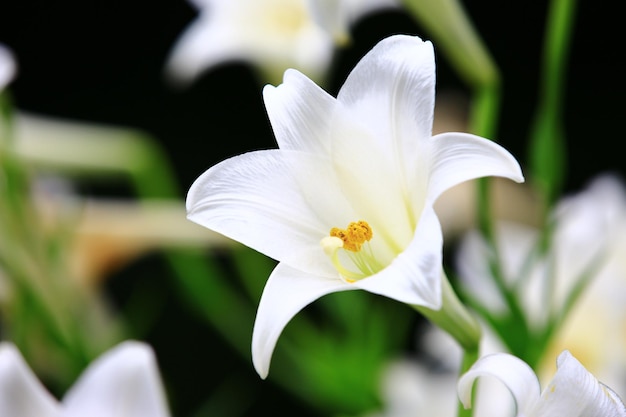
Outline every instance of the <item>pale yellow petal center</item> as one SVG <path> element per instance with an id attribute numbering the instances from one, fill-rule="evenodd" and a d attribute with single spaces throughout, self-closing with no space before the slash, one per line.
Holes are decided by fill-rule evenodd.
<path id="1" fill-rule="evenodd" d="M 286 1 L 277 1 L 269 2 L 269 5 L 263 10 L 265 12 L 256 17 L 261 20 L 258 22 L 263 26 L 268 33 L 275 33 L 284 36 L 294 36 L 301 30 L 310 23 L 310 18 L 305 5 L 302 1 Z"/>

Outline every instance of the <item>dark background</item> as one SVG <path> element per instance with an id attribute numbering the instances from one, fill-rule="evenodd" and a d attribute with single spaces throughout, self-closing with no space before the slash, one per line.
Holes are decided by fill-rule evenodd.
<path id="1" fill-rule="evenodd" d="M 3 0 L 0 6 L 0 42 L 11 47 L 19 62 L 19 76 L 10 88 L 17 108 L 25 111 L 69 119 L 133 127 L 148 132 L 163 146 L 174 168 L 182 194 L 199 174 L 216 162 L 244 151 L 275 146 L 261 99 L 262 83 L 245 63 L 227 63 L 204 74 L 192 87 L 180 91 L 166 84 L 162 67 L 172 44 L 196 13 L 184 0 L 28 1 Z M 616 23 L 618 13 L 605 2 L 579 1 L 567 82 L 565 108 L 565 127 L 568 143 L 566 192 L 578 189 L 595 174 L 609 170 L 624 174 L 623 132 L 625 84 L 622 60 L 624 36 Z M 129 286 L 144 286 L 164 295 L 162 312 L 147 339 L 155 346 L 163 372 L 177 392 L 177 402 L 171 406 L 179 417 L 188 415 L 226 374 L 249 375 L 255 394 L 254 415 L 278 411 L 305 416 L 315 413 L 284 395 L 270 381 L 262 382 L 256 376 L 249 361 L 242 360 L 228 349 L 204 322 L 195 317 L 176 296 L 159 257 L 150 255 L 111 278 L 107 288 L 113 299 L 123 300 Z M 506 2 L 491 0 L 468 0 L 463 3 L 503 73 L 503 98 L 498 140 L 525 164 L 528 129 L 536 102 L 546 2 Z M 353 28 L 354 43 L 338 52 L 328 89 L 334 95 L 357 60 L 379 40 L 392 33 L 413 33 L 427 39 L 431 36 L 405 14 L 389 11 L 361 19 Z M 438 59 L 438 91 L 453 89 L 468 92 L 440 53 Z M 83 193 L 122 195 L 129 191 L 120 186 L 112 189 L 86 185 Z"/>
<path id="2" fill-rule="evenodd" d="M 0 41 L 13 49 L 19 61 L 20 73 L 11 88 L 18 107 L 29 111 L 80 120 L 93 121 L 140 128 L 155 136 L 166 149 L 176 168 L 181 189 L 186 189 L 201 172 L 224 157 L 255 148 L 275 146 L 265 115 L 261 99 L 261 83 L 244 63 L 226 64 L 207 73 L 190 88 L 183 90 L 173 89 L 165 83 L 162 70 L 165 58 L 175 39 L 195 16 L 195 12 L 184 0 L 74 1 L 5 1 L 0 8 Z M 565 112 L 566 131 L 570 144 L 568 189 L 574 189 L 595 173 L 608 169 L 622 170 L 622 158 L 619 151 L 620 136 L 617 129 L 624 115 L 623 95 L 626 90 L 621 59 L 624 37 L 616 23 L 617 15 L 607 2 L 586 0 L 579 3 L 567 82 Z M 463 3 L 503 73 L 503 102 L 498 140 L 524 162 L 529 123 L 536 101 L 543 29 L 547 2 L 526 2 L 523 7 L 505 6 L 494 0 L 468 0 Z M 400 12 L 385 12 L 360 20 L 353 29 L 354 42 L 349 48 L 338 51 L 333 77 L 328 89 L 334 94 L 356 61 L 381 38 L 397 32 L 414 33 L 428 40 L 429 34 Z M 440 53 L 438 58 L 438 89 L 465 88 Z"/>

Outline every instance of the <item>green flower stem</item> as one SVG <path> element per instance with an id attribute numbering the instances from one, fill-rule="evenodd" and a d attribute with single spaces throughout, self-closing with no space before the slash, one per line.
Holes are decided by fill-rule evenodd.
<path id="1" fill-rule="evenodd" d="M 13 116 L 13 107 L 11 98 L 9 93 L 5 91 L 0 91 L 0 154 L 8 146 L 7 142 L 11 139 L 11 135 Z"/>
<path id="2" fill-rule="evenodd" d="M 459 300 L 443 270 L 442 272 L 442 307 L 438 310 L 434 310 L 424 307 L 415 305 L 411 306 L 426 317 L 429 321 L 448 333 L 456 340 L 463 349 L 463 357 L 459 374 L 460 375 L 467 371 L 471 365 L 475 362 L 479 354 L 479 345 L 481 337 L 481 329 L 479 324 L 476 320 Z M 471 417 L 472 411 L 464 408 L 459 401 L 458 413 L 458 417 Z"/>
<path id="3" fill-rule="evenodd" d="M 500 97 L 500 85 L 498 80 L 494 79 L 492 83 L 481 87 L 475 91 L 470 116 L 470 123 L 469 130 L 477 135 L 489 138 L 495 137 L 496 133 L 496 127 L 499 113 Z M 488 241 L 495 247 L 495 238 L 493 228 L 493 219 L 492 208 L 490 204 L 491 198 L 491 190 L 490 186 L 491 182 L 489 178 L 482 178 L 477 181 L 477 194 L 478 192 L 477 204 L 478 224 L 481 231 Z"/>
<path id="4" fill-rule="evenodd" d="M 460 301 L 449 282 L 447 277 L 442 270 L 442 306 L 439 310 L 435 310 L 421 306 L 415 305 L 411 306 L 419 312 L 434 324 L 451 335 L 466 352 L 477 352 L 479 348 L 479 344 L 481 336 L 481 331 L 480 326 L 475 318 Z"/>
<path id="5" fill-rule="evenodd" d="M 56 370 L 57 379 L 65 383 L 74 379 L 89 361 L 103 350 L 103 345 L 118 340 L 118 324 L 104 319 L 104 311 L 91 302 L 91 294 L 79 286 L 71 285 L 65 260 L 58 250 L 64 238 L 48 231 L 43 225 L 31 197 L 28 167 L 13 151 L 13 138 L 10 128 L 3 136 L 3 141 L 0 145 L 0 228 L 3 233 L 0 243 L 0 268 L 9 280 L 10 288 L 16 293 L 1 304 L 3 320 L 7 323 L 5 331 L 18 345 L 25 355 L 42 349 L 32 342 L 45 339 L 48 359 L 60 356 L 70 357 L 71 361 Z M 51 359 L 45 366 L 55 367 L 56 359 Z M 103 320 L 93 321 L 100 312 Z M 54 356 L 59 350 L 65 353 Z M 89 304 L 88 311 L 83 309 Z M 75 317 L 82 317 L 76 322 Z"/>
<path id="6" fill-rule="evenodd" d="M 564 179 L 566 149 L 562 121 L 562 107 L 566 75 L 566 64 L 569 53 L 576 6 L 576 0 L 552 0 L 549 7 L 546 25 L 546 35 L 544 39 L 540 93 L 529 144 L 529 160 L 533 179 L 538 187 L 543 193 L 547 204 L 546 212 L 558 196 Z"/>

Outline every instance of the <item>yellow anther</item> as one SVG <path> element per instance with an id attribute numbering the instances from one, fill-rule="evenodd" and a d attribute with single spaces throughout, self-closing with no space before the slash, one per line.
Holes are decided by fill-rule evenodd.
<path id="1" fill-rule="evenodd" d="M 341 229 L 334 226 L 330 231 L 330 236 L 340 238 L 343 242 L 343 248 L 353 252 L 359 252 L 361 249 L 363 244 L 371 240 L 373 236 L 372 229 L 366 221 L 360 220 L 359 221 L 350 223 L 346 229 Z"/>
<path id="2" fill-rule="evenodd" d="M 359 221 L 350 223 L 346 229 L 342 229 L 334 227 L 330 230 L 330 234 L 322 239 L 320 243 L 324 251 L 345 282 L 351 283 L 372 275 L 383 269 L 384 266 L 377 261 L 368 242 L 372 239 L 373 235 L 372 229 L 366 221 L 360 220 Z M 347 268 L 344 263 L 348 263 Z"/>

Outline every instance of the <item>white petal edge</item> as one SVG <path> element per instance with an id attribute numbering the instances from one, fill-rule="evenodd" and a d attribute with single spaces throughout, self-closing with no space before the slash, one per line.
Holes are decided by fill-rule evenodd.
<path id="1" fill-rule="evenodd" d="M 4 342 L 0 344 L 0 416 L 15 417 L 61 417 L 61 409 L 58 402 L 44 387 L 30 369 L 16 347 L 12 343 Z"/>
<path id="2" fill-rule="evenodd" d="M 512 154 L 496 143 L 481 137 L 466 133 L 451 132 L 433 136 L 430 145 L 433 149 L 430 153 L 432 157 L 431 175 L 429 187 L 429 198 L 432 203 L 446 190 L 462 182 L 486 176 L 497 176 L 507 178 L 519 183 L 523 182 L 524 178 L 519 164 Z"/>
<path id="3" fill-rule="evenodd" d="M 559 416 L 570 417 L 622 417 L 626 416 L 626 409 L 617 394 L 602 384 L 591 374 L 583 366 L 569 351 L 565 350 L 559 356 L 557 360 L 557 372 L 552 380 L 542 393 L 541 399 L 533 410 L 532 416 L 543 417 Z"/>
<path id="4" fill-rule="evenodd" d="M 268 85 L 263 88 L 263 96 L 266 108 L 279 148 L 296 150 L 324 155 L 328 155 L 330 151 L 330 122 L 336 102 L 335 98 L 331 96 L 306 76 L 294 69 L 287 69 L 284 74 L 283 83 L 276 87 Z"/>
<path id="5" fill-rule="evenodd" d="M 475 380 L 479 377 L 493 377 L 499 380 L 506 386 L 513 396 L 517 407 L 517 416 L 538 417 L 528 413 L 534 406 L 540 396 L 540 384 L 533 370 L 522 360 L 512 355 L 505 353 L 495 353 L 481 357 L 465 374 L 460 377 L 457 386 L 458 394 L 461 401 L 465 408 L 471 408 L 472 390 Z"/>
<path id="6" fill-rule="evenodd" d="M 432 207 L 425 207 L 414 234 L 414 238 L 408 247 L 394 259 L 392 263 L 380 272 L 374 275 L 355 282 L 353 285 L 370 292 L 385 296 L 407 304 L 418 305 L 437 310 L 441 307 L 441 274 L 443 238 L 439 221 Z"/>
<path id="7" fill-rule="evenodd" d="M 219 20 L 215 19 L 215 10 L 201 10 L 199 16 L 189 25 L 176 41 L 167 59 L 165 71 L 170 80 L 180 86 L 184 86 L 194 81 L 205 71 L 223 62 L 246 57 L 236 32 L 222 27 Z"/>
<path id="8" fill-rule="evenodd" d="M 273 149 L 248 153 L 231 158 L 212 167 L 198 178 L 191 186 L 187 196 L 187 213 L 190 220 L 244 244 L 267 256 L 302 270 L 327 275 L 332 269 L 330 262 L 321 248 L 320 241 L 333 226 L 346 224 L 354 219 L 352 210 L 338 188 L 328 162 L 319 160 L 319 156 L 298 152 Z"/>
<path id="9" fill-rule="evenodd" d="M 93 362 L 89 366 L 63 399 L 64 417 L 107 417 L 114 416 L 137 417 L 170 417 L 165 396 L 153 351 L 147 344 L 133 341 L 127 341 L 121 343 L 105 353 Z"/>
<path id="10" fill-rule="evenodd" d="M 286 325 L 296 314 L 313 301 L 327 294 L 342 291 L 358 289 L 356 286 L 343 282 L 338 275 L 336 279 L 328 278 L 323 278 L 300 271 L 283 264 L 279 263 L 270 276 L 265 286 L 258 308 L 252 336 L 252 358 L 255 369 L 261 378 L 265 379 L 268 375 L 272 355 L 278 339 Z"/>

